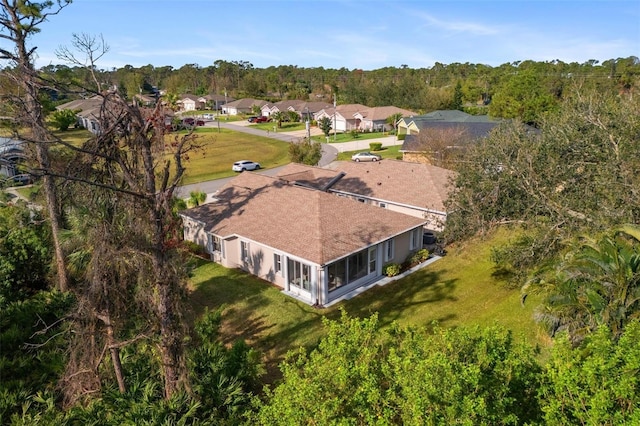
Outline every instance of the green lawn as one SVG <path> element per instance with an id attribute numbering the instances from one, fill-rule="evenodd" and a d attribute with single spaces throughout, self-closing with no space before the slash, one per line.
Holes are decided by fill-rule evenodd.
<path id="1" fill-rule="evenodd" d="M 284 132 L 302 130 L 306 129 L 305 123 L 301 122 L 283 122 L 281 126 L 277 128 L 277 132 Z M 251 127 L 263 130 L 268 130 L 273 131 L 273 127 L 277 125 L 276 123 L 272 122 L 263 122 L 265 123 L 260 123 L 249 125 Z"/>
<path id="2" fill-rule="evenodd" d="M 377 154 L 382 156 L 382 158 L 401 159 L 402 155 L 399 151 L 402 145 L 393 145 L 395 146 L 384 147 L 379 151 L 372 151 Z M 364 151 L 368 151 L 368 149 L 360 149 L 362 150 L 351 151 L 338 153 L 337 160 L 342 161 L 346 161 L 351 160 L 352 155 L 358 152 Z"/>
<path id="3" fill-rule="evenodd" d="M 493 237 L 491 241 L 477 240 L 460 247 L 449 247 L 448 255 L 418 272 L 382 287 L 376 287 L 351 300 L 326 309 L 316 309 L 284 295 L 277 287 L 238 270 L 229 270 L 213 263 L 203 262 L 195 270 L 191 282 L 190 300 L 197 316 L 206 308 L 225 307 L 222 333 L 228 343 L 240 337 L 263 352 L 272 378 L 277 377 L 277 364 L 289 350 L 302 346 L 313 347 L 323 335 L 321 317 L 338 318 L 340 307 L 344 307 L 349 314 L 363 317 L 378 311 L 381 324 L 387 326 L 395 321 L 403 325 L 428 326 L 435 322 L 446 327 L 499 324 L 512 330 L 515 335 L 543 348 L 548 346 L 548 339 L 531 318 L 536 299 L 529 299 L 525 306 L 521 306 L 519 290 L 509 288 L 492 276 L 492 265 L 490 261 L 490 245 L 508 239 L 509 233 L 502 231 Z"/>
<path id="4" fill-rule="evenodd" d="M 371 132 L 357 133 L 358 136 L 355 139 L 351 133 L 347 132 L 348 133 L 337 133 L 336 137 L 334 142 L 334 136 L 332 132 L 329 137 L 329 143 L 334 143 L 350 142 L 359 140 L 363 140 L 381 138 L 389 136 L 389 132 Z M 312 140 L 325 143 L 327 138 L 323 135 L 319 136 L 313 136 Z"/>
<path id="5" fill-rule="evenodd" d="M 198 144 L 203 147 L 199 150 L 189 154 L 189 159 L 186 163 L 186 174 L 183 180 L 183 184 L 195 183 L 235 175 L 230 169 L 234 161 L 246 159 L 259 162 L 263 168 L 271 168 L 283 165 L 289 162 L 288 150 L 289 144 L 285 142 L 272 139 L 224 129 L 198 127 L 195 132 Z"/>

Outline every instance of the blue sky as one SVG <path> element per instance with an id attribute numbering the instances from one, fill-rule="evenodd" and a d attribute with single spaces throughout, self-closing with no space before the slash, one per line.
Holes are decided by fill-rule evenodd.
<path id="1" fill-rule="evenodd" d="M 258 68 L 281 65 L 372 70 L 388 66 L 431 67 L 436 63 L 480 63 L 494 66 L 520 60 L 582 62 L 592 59 L 600 61 L 619 57 L 640 56 L 640 0 L 553 0 L 451 1 L 439 0 L 170 0 L 73 0 L 72 4 L 42 26 L 42 33 L 30 39 L 30 45 L 38 46 L 39 58 L 36 66 L 62 63 L 53 52 L 62 45 L 69 46 L 73 33 L 102 34 L 111 51 L 98 62 L 98 68 L 151 65 L 180 67 L 185 64 L 212 65 L 216 59 L 249 61 Z"/>

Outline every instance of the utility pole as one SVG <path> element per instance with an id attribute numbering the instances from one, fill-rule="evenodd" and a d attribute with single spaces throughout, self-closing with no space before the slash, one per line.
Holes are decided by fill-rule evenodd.
<path id="1" fill-rule="evenodd" d="M 337 103 L 336 99 L 337 97 L 334 91 L 334 114 L 333 112 L 334 123 L 333 127 L 334 133 L 334 144 L 336 141 L 336 130 L 337 132 L 336 125 L 336 120 L 337 108 L 336 110 Z"/>
<path id="2" fill-rule="evenodd" d="M 310 143 L 311 143 L 310 126 L 309 112 L 308 107 L 305 107 L 306 113 L 306 122 L 307 138 L 309 142 Z"/>

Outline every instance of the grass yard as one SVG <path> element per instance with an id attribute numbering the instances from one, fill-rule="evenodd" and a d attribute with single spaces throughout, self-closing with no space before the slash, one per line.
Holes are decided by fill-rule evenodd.
<path id="1" fill-rule="evenodd" d="M 402 145 L 394 145 L 392 146 L 384 147 L 379 151 L 371 151 L 382 156 L 382 158 L 401 159 L 402 155 L 399 151 Z M 337 160 L 342 161 L 347 161 L 351 160 L 352 155 L 358 152 L 364 151 L 368 151 L 368 148 L 358 150 L 338 153 Z"/>
<path id="2" fill-rule="evenodd" d="M 229 270 L 215 264 L 203 261 L 195 270 L 191 283 L 190 300 L 197 316 L 207 308 L 225 307 L 222 335 L 227 342 L 242 338 L 264 353 L 271 379 L 277 378 L 277 365 L 290 349 L 314 346 L 323 335 L 322 317 L 337 318 L 341 306 L 351 315 L 363 317 L 378 311 L 380 323 L 387 326 L 395 321 L 402 325 L 429 326 L 435 322 L 444 327 L 454 327 L 464 325 L 501 325 L 513 331 L 514 335 L 542 348 L 548 347 L 549 341 L 542 330 L 533 322 L 532 315 L 536 300 L 529 297 L 527 305 L 521 306 L 519 289 L 510 289 L 494 277 L 490 260 L 490 245 L 508 240 L 509 233 L 501 230 L 489 242 L 476 240 L 459 247 L 448 247 L 449 254 L 440 260 L 409 276 L 381 287 L 376 287 L 354 298 L 327 309 L 315 309 L 284 295 L 277 287 L 238 270 Z"/>
<path id="3" fill-rule="evenodd" d="M 292 131 L 303 130 L 307 128 L 304 122 L 283 122 L 281 127 L 277 127 L 277 132 L 287 132 Z M 267 130 L 272 131 L 274 126 L 277 126 L 277 123 L 273 122 L 266 122 L 262 123 L 251 124 L 250 127 L 267 131 Z"/>
<path id="4" fill-rule="evenodd" d="M 226 177 L 235 175 L 230 168 L 235 161 L 246 159 L 259 162 L 263 168 L 272 168 L 289 163 L 288 150 L 289 144 L 285 142 L 226 129 L 208 128 L 198 127 L 195 132 L 198 143 L 202 145 L 202 149 L 189 154 L 189 159 L 185 164 L 187 169 L 182 184 L 188 184 Z M 179 132 L 177 136 L 185 134 L 185 132 Z M 169 139 L 176 135 L 167 135 Z"/>
<path id="5" fill-rule="evenodd" d="M 361 140 L 373 139 L 386 137 L 390 135 L 389 132 L 369 132 L 357 133 L 358 136 L 355 139 L 349 131 L 344 133 L 337 133 L 336 135 L 335 142 L 333 133 L 330 133 L 329 140 L 330 143 L 335 143 L 349 142 Z M 323 134 L 319 136 L 312 136 L 312 140 L 324 143 L 326 143 L 326 138 Z"/>

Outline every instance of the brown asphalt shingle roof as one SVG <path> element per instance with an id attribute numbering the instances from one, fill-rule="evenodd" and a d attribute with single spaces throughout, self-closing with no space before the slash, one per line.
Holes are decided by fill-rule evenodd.
<path id="1" fill-rule="evenodd" d="M 450 190 L 449 179 L 455 177 L 455 172 L 450 170 L 427 164 L 413 163 L 389 159 L 385 159 L 381 161 L 360 163 L 344 161 L 331 163 L 331 169 L 337 172 L 343 172 L 347 175 L 331 187 L 332 190 L 364 195 L 376 199 L 405 204 L 437 211 L 446 212 L 444 202 L 447 198 Z"/>
<path id="2" fill-rule="evenodd" d="M 217 193 L 218 202 L 207 204 L 185 211 L 183 215 L 204 223 L 206 231 L 222 237 L 237 235 L 294 255 L 322 265 L 424 224 L 424 220 L 315 190 L 294 186 L 276 178 L 246 172 L 239 175 Z"/>

